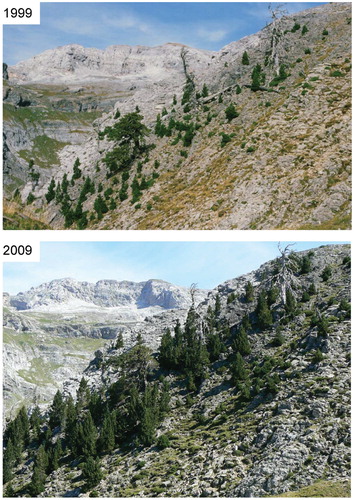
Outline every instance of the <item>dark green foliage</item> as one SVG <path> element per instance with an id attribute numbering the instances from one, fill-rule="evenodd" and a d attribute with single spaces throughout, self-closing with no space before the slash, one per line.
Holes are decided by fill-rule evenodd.
<path id="1" fill-rule="evenodd" d="M 241 61 L 243 65 L 248 65 L 250 64 L 249 59 L 249 57 L 246 51 L 245 50 L 242 56 L 242 61 Z"/>
<path id="2" fill-rule="evenodd" d="M 221 303 L 220 294 L 218 293 L 215 298 L 214 312 L 214 316 L 216 317 L 220 314 L 221 310 Z"/>
<path id="3" fill-rule="evenodd" d="M 310 300 L 310 295 L 307 291 L 303 291 L 302 297 L 301 298 L 301 302 L 309 302 Z"/>
<path id="4" fill-rule="evenodd" d="M 169 438 L 166 434 L 162 434 L 164 435 L 160 435 L 157 441 L 157 446 L 162 450 L 167 448 L 171 446 Z"/>
<path id="5" fill-rule="evenodd" d="M 279 289 L 276 287 L 272 287 L 268 290 L 267 295 L 267 302 L 269 307 L 276 303 L 276 301 L 279 295 Z"/>
<path id="6" fill-rule="evenodd" d="M 241 93 L 242 91 L 241 87 L 239 86 L 241 85 L 237 85 L 236 88 L 236 93 L 237 95 Z"/>
<path id="7" fill-rule="evenodd" d="M 124 347 L 124 342 L 122 332 L 119 332 L 117 338 L 115 345 L 115 349 L 120 349 Z"/>
<path id="8" fill-rule="evenodd" d="M 316 287 L 314 283 L 311 283 L 309 287 L 308 292 L 311 295 L 315 295 L 317 292 Z"/>
<path id="9" fill-rule="evenodd" d="M 105 201 L 100 194 L 99 194 L 94 203 L 94 209 L 97 213 L 98 220 L 99 219 L 100 219 L 104 216 L 102 215 L 108 212 L 108 207 Z"/>
<path id="10" fill-rule="evenodd" d="M 232 293 L 228 295 L 227 300 L 227 304 L 229 304 L 235 301 L 236 299 L 236 295 L 233 291 Z"/>
<path id="11" fill-rule="evenodd" d="M 332 275 L 332 271 L 330 266 L 326 266 L 321 274 L 321 278 L 322 278 L 324 282 L 327 282 Z"/>
<path id="12" fill-rule="evenodd" d="M 324 36 L 327 36 L 329 33 L 327 29 L 325 29 L 322 31 L 322 35 Z"/>
<path id="13" fill-rule="evenodd" d="M 47 472 L 48 474 L 52 472 L 53 471 L 58 469 L 60 464 L 59 463 L 60 459 L 63 454 L 63 452 L 61 443 L 60 439 L 57 439 L 56 443 L 48 450 L 48 463 Z"/>
<path id="14" fill-rule="evenodd" d="M 300 264 L 300 274 L 306 274 L 310 272 L 311 270 L 312 265 L 311 264 L 311 259 L 308 254 L 303 256 L 302 256 Z"/>
<path id="15" fill-rule="evenodd" d="M 278 328 L 277 327 L 275 336 L 272 342 L 272 344 L 274 347 L 278 347 L 284 344 L 285 340 L 283 335 L 282 334 L 281 330 Z"/>
<path id="16" fill-rule="evenodd" d="M 222 94 L 220 94 L 218 100 L 218 102 L 219 104 L 223 102 L 223 98 Z"/>
<path id="17" fill-rule="evenodd" d="M 290 289 L 287 289 L 286 291 L 286 295 L 285 310 L 288 315 L 293 316 L 296 311 L 296 300 L 293 294 Z"/>
<path id="18" fill-rule="evenodd" d="M 96 455 L 96 451 L 97 431 L 92 418 L 90 410 L 88 410 L 84 415 L 83 421 L 79 425 L 79 437 L 82 449 L 82 453 L 85 457 L 94 456 Z"/>
<path id="19" fill-rule="evenodd" d="M 262 69 L 259 63 L 254 68 L 252 72 L 251 79 L 251 89 L 252 91 L 256 91 L 260 90 L 261 84 L 262 86 L 265 82 L 265 73 L 261 71 L 263 70 Z"/>
<path id="20" fill-rule="evenodd" d="M 29 422 L 32 433 L 32 438 L 34 441 L 38 440 L 40 433 L 41 425 L 41 421 L 40 410 L 38 406 L 35 406 L 32 411 L 31 415 L 30 416 Z"/>
<path id="21" fill-rule="evenodd" d="M 325 339 L 328 335 L 329 329 L 329 320 L 323 315 L 316 314 L 318 315 L 312 315 L 311 325 L 312 327 L 317 326 L 317 335 L 320 337 L 324 337 Z"/>
<path id="22" fill-rule="evenodd" d="M 53 402 L 49 410 L 49 424 L 52 429 L 53 429 L 58 426 L 62 425 L 62 423 L 64 416 L 65 406 L 63 398 L 61 393 L 58 389 L 54 397 Z"/>
<path id="23" fill-rule="evenodd" d="M 301 32 L 301 35 L 305 35 L 309 30 L 306 25 L 304 25 Z"/>
<path id="24" fill-rule="evenodd" d="M 317 364 L 323 360 L 324 359 L 323 352 L 322 354 L 321 350 L 317 349 L 312 359 L 312 363 Z"/>
<path id="25" fill-rule="evenodd" d="M 301 27 L 302 26 L 298 23 L 296 21 L 291 30 L 292 33 L 294 33 L 300 29 Z"/>
<path id="26" fill-rule="evenodd" d="M 239 116 L 239 113 L 237 112 L 235 107 L 233 103 L 231 103 L 225 110 L 225 114 L 228 122 L 230 122 L 235 118 Z"/>
<path id="27" fill-rule="evenodd" d="M 15 464 L 16 460 L 16 456 L 12 440 L 10 438 L 7 442 L 7 445 L 5 450 L 3 454 L 3 482 L 4 484 L 11 480 L 13 477 L 13 468 Z"/>
<path id="28" fill-rule="evenodd" d="M 251 282 L 249 280 L 246 285 L 245 292 L 245 301 L 246 303 L 250 303 L 254 301 L 254 288 Z"/>
<path id="29" fill-rule="evenodd" d="M 266 293 L 265 291 L 262 291 L 258 297 L 257 306 L 255 311 L 257 316 L 257 323 L 260 328 L 263 329 L 269 328 L 273 323 L 273 317 L 268 305 Z"/>
<path id="30" fill-rule="evenodd" d="M 343 259 L 342 264 L 350 268 L 351 266 L 351 260 L 350 256 L 345 256 Z"/>
<path id="31" fill-rule="evenodd" d="M 111 127 L 106 127 L 103 133 L 109 140 L 120 143 L 122 145 L 133 144 L 135 150 L 140 151 L 141 147 L 144 142 L 144 138 L 149 132 L 148 128 L 142 123 L 144 117 L 136 111 L 135 112 L 129 113 L 120 118 L 118 122 Z"/>
<path id="32" fill-rule="evenodd" d="M 220 142 L 221 147 L 223 147 L 228 143 L 231 141 L 231 135 L 226 134 L 222 132 L 220 133 L 221 139 L 221 144 Z"/>
<path id="33" fill-rule="evenodd" d="M 188 104 L 195 90 L 195 86 L 193 80 L 189 77 L 187 77 L 187 80 L 185 85 L 181 103 L 183 105 Z"/>
<path id="34" fill-rule="evenodd" d="M 209 95 L 209 91 L 207 85 L 204 83 L 202 90 L 202 97 L 207 97 Z"/>
<path id="35" fill-rule="evenodd" d="M 190 146 L 195 135 L 193 123 L 191 125 L 186 131 L 184 136 L 183 137 L 183 145 L 184 147 L 188 147 Z"/>
<path id="36" fill-rule="evenodd" d="M 279 68 L 279 74 L 268 84 L 271 86 L 276 86 L 287 78 L 288 78 L 289 74 L 287 73 L 285 64 L 281 64 Z"/>
<path id="37" fill-rule="evenodd" d="M 75 180 L 80 178 L 82 174 L 82 172 L 80 168 L 79 167 L 81 163 L 80 162 L 79 158 L 76 158 L 75 163 L 74 161 L 73 174 L 72 179 Z"/>
<path id="38" fill-rule="evenodd" d="M 55 197 L 55 188 L 56 184 L 54 179 L 52 177 L 52 179 L 49 185 L 47 193 L 46 192 L 45 196 L 47 203 L 50 203 Z"/>
<path id="39" fill-rule="evenodd" d="M 36 198 L 32 192 L 30 192 L 27 197 L 26 201 L 27 205 L 28 205 L 32 204 L 35 200 Z"/>
<path id="40" fill-rule="evenodd" d="M 239 385 L 239 382 L 242 381 L 246 380 L 248 376 L 243 359 L 239 351 L 236 355 L 235 360 L 231 365 L 230 369 L 232 377 L 232 381 L 235 385 Z"/>
<path id="41" fill-rule="evenodd" d="M 107 412 L 104 417 L 103 423 L 98 442 L 98 448 L 101 453 L 110 453 L 114 449 L 115 445 L 115 424 L 114 415 Z"/>
<path id="42" fill-rule="evenodd" d="M 207 344 L 206 344 L 209 355 L 210 361 L 216 361 L 219 357 L 221 353 L 225 351 L 225 346 L 221 339 L 219 334 L 217 333 L 212 333 L 208 335 L 207 340 Z"/>
<path id="43" fill-rule="evenodd" d="M 233 348 L 234 352 L 239 353 L 243 356 L 246 355 L 250 354 L 251 350 L 250 344 L 248 338 L 245 328 L 242 325 L 237 332 L 235 338 L 233 342 Z"/>
<path id="44" fill-rule="evenodd" d="M 265 388 L 267 392 L 271 394 L 275 394 L 279 391 L 279 387 L 280 379 L 277 373 L 272 375 L 268 375 L 266 379 L 266 384 Z"/>
<path id="45" fill-rule="evenodd" d="M 41 445 L 38 450 L 36 456 L 33 469 L 33 473 L 31 481 L 29 485 L 29 489 L 32 496 L 37 496 L 44 491 L 45 487 L 45 481 L 47 476 L 46 471 L 49 463 L 47 454 L 43 445 Z"/>
<path id="46" fill-rule="evenodd" d="M 84 486 L 85 491 L 88 491 L 97 485 L 101 480 L 103 476 L 101 469 L 101 465 L 99 459 L 95 459 L 89 456 L 83 465 L 82 470 L 83 476 L 85 480 L 85 488 Z"/>
<path id="47" fill-rule="evenodd" d="M 311 54 L 311 49 L 310 48 L 306 48 L 304 51 L 305 54 L 307 55 Z"/>
<path id="48" fill-rule="evenodd" d="M 132 152 L 131 148 L 129 144 L 124 144 L 115 148 L 111 151 L 107 153 L 103 160 L 106 165 L 108 170 L 107 176 L 110 177 L 116 174 L 121 171 L 129 168 L 134 160 L 134 156 Z"/>

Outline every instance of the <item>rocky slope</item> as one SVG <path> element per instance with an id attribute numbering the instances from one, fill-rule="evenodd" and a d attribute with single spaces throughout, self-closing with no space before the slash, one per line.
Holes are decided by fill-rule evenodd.
<path id="1" fill-rule="evenodd" d="M 212 334 L 220 335 L 226 347 L 208 364 L 200 386 L 192 390 L 184 372 L 151 366 L 147 383 L 153 385 L 168 382 L 170 387 L 169 409 L 157 427 L 154 442 L 144 446 L 139 439 L 141 428 L 137 426 L 133 435 L 110 452 L 100 454 L 100 467 L 104 473 L 91 488 L 85 487 L 84 458 L 64 453 L 58 466 L 47 476 L 41 496 L 98 496 L 102 497 L 197 496 L 253 497 L 278 495 L 289 491 L 294 496 L 349 496 L 350 462 L 350 304 L 350 248 L 346 245 L 333 245 L 290 256 L 288 261 L 293 271 L 292 298 L 287 298 L 285 311 L 279 296 L 270 300 L 270 290 L 280 270 L 280 261 L 267 262 L 258 270 L 222 284 L 196 308 L 197 328 L 204 332 L 212 317 Z M 119 385 L 130 348 L 125 354 L 111 346 L 103 350 L 84 373 L 92 392 L 103 395 L 106 412 Z M 23 454 L 27 464 L 19 464 L 12 485 L 16 494 L 22 496 L 27 493 L 33 465 L 32 450 Z M 243 372 L 235 368 L 235 352 L 240 353 L 239 335 L 242 322 L 251 348 L 243 353 Z M 262 292 L 267 294 L 272 320 L 262 327 L 259 305 Z M 65 434 L 58 428 L 51 439 L 57 441 L 59 437 L 65 442 Z M 127 401 L 118 399 L 117 412 Z M 247 293 L 251 282 L 252 294 Z M 104 432 L 100 423 L 97 431 Z"/>
<path id="2" fill-rule="evenodd" d="M 102 348 L 108 342 L 114 342 L 119 332 L 123 334 L 126 346 L 133 345 L 138 331 L 144 328 L 144 337 L 151 346 L 157 347 L 164 328 L 172 324 L 178 317 L 182 322 L 191 303 L 191 297 L 188 289 L 176 286 L 161 280 L 150 280 L 139 283 L 125 281 L 103 280 L 96 283 L 81 282 L 67 278 L 46 283 L 14 296 L 4 295 L 4 362 L 7 366 L 4 382 L 5 409 L 7 414 L 13 413 L 21 404 L 37 402 L 43 406 L 52 398 L 56 391 L 71 384 L 71 392 L 76 390 L 75 386 L 96 351 Z M 197 290 L 195 299 L 200 301 L 206 296 L 207 291 Z M 158 322 L 159 328 L 153 327 Z"/>
<path id="3" fill-rule="evenodd" d="M 48 51 L 8 69 L 10 91 L 5 102 L 6 175 L 8 227 L 17 228 L 14 214 L 18 203 L 23 203 L 23 215 L 53 228 L 126 229 L 258 229 L 291 228 L 337 229 L 350 227 L 351 95 L 351 12 L 349 3 L 332 3 L 279 19 L 258 33 L 232 43 L 217 52 L 203 51 L 175 44 L 153 47 L 111 46 L 104 51 L 72 45 Z M 102 136 L 102 132 L 119 121 L 117 110 L 123 115 L 134 112 L 138 107 L 150 132 L 147 138 L 147 150 L 136 155 L 130 165 L 111 175 L 104 160 L 115 145 Z M 73 93 L 78 101 L 91 93 L 99 94 L 99 87 L 104 94 L 121 93 L 113 109 L 93 122 L 91 131 L 70 124 L 72 120 L 80 120 L 79 104 L 69 105 L 76 111 L 66 111 L 63 117 L 50 115 L 60 100 L 60 92 Z M 64 174 L 72 180 L 68 190 L 72 210 L 76 215 L 68 221 L 63 214 L 66 210 L 57 199 L 47 203 L 45 196 L 52 178 L 57 186 L 62 184 Z M 51 168 L 43 142 L 47 136 L 56 156 L 56 169 Z M 261 67 L 263 84 L 256 89 L 252 86 L 252 72 L 258 63 Z M 79 202 L 85 177 L 95 178 L 94 189 Z M 100 192 L 108 207 L 102 215 L 94 206 Z M 43 97 L 27 96 L 34 88 L 50 98 L 43 109 Z M 228 120 L 225 111 L 231 103 L 237 108 L 236 116 Z M 76 158 L 80 161 L 81 177 L 73 179 Z M 168 133 L 157 131 L 158 114 Z M 242 55 L 246 50 L 250 64 L 242 64 Z M 58 92 L 53 84 L 54 77 L 59 85 L 67 86 Z M 55 136 L 64 120 L 66 131 Z M 54 121 L 47 131 L 47 120 L 52 116 Z M 94 109 L 98 109 L 100 98 L 96 96 Z M 29 170 L 28 163 L 32 158 L 35 164 Z M 188 140 L 183 132 L 188 129 L 190 133 Z M 35 117 L 38 131 L 32 126 Z M 192 89 L 186 99 L 188 85 Z M 92 107 L 86 118 L 92 117 Z"/>

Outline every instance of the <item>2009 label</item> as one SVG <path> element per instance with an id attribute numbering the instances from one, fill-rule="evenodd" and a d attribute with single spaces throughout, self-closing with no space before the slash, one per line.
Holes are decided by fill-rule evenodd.
<path id="1" fill-rule="evenodd" d="M 32 9 L 30 8 L 25 8 L 27 9 L 21 8 L 10 8 L 12 9 L 7 8 L 3 11 L 5 12 L 5 17 L 7 18 L 11 17 L 12 18 L 22 18 L 26 17 L 27 18 L 31 18 L 32 16 Z"/>
<path id="2" fill-rule="evenodd" d="M 25 255 L 31 255 L 32 253 L 32 246 L 30 245 L 4 245 L 3 250 L 4 250 L 3 255 L 8 256 L 13 255 L 11 256 L 20 255 L 18 256 Z"/>

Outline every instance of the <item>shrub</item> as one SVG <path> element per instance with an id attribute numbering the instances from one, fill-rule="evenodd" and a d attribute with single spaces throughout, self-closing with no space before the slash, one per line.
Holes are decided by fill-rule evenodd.
<path id="1" fill-rule="evenodd" d="M 309 30 L 305 24 L 302 29 L 302 30 L 301 34 L 303 35 L 307 33 Z"/>
<path id="2" fill-rule="evenodd" d="M 171 446 L 170 441 L 167 435 L 165 433 L 164 435 L 160 435 L 157 441 L 157 446 L 161 449 L 165 449 Z"/>
<path id="3" fill-rule="evenodd" d="M 235 118 L 239 116 L 239 114 L 236 109 L 233 103 L 231 103 L 225 110 L 225 114 L 228 122 L 230 122 Z"/>
<path id="4" fill-rule="evenodd" d="M 299 23 L 295 22 L 295 23 L 292 28 L 291 31 L 293 33 L 294 33 L 300 29 L 301 27 Z"/>
<path id="5" fill-rule="evenodd" d="M 221 147 L 223 147 L 228 143 L 231 141 L 231 136 L 222 132 L 220 135 L 221 137 Z"/>
<path id="6" fill-rule="evenodd" d="M 325 29 L 322 31 L 322 35 L 324 36 L 327 36 L 329 33 L 327 29 Z"/>
<path id="7" fill-rule="evenodd" d="M 316 364 L 320 362 L 324 359 L 323 353 L 318 349 L 317 349 L 312 359 L 312 363 Z"/>
<path id="8" fill-rule="evenodd" d="M 306 48 L 304 51 L 304 52 L 306 55 L 311 54 L 311 49 L 310 48 Z"/>
<path id="9" fill-rule="evenodd" d="M 331 270 L 330 266 L 326 266 L 321 274 L 321 278 L 322 278 L 324 282 L 327 282 L 329 278 L 330 278 L 332 274 L 332 270 Z"/>

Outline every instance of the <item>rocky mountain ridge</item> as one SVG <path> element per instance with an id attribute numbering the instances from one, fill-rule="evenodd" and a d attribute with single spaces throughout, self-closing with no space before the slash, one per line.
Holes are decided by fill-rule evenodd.
<path id="1" fill-rule="evenodd" d="M 53 50 L 8 69 L 9 78 L 5 85 L 5 184 L 8 195 L 5 201 L 7 228 L 25 224 L 49 228 L 132 229 L 270 229 L 278 228 L 327 229 L 347 228 L 350 224 L 350 124 L 351 12 L 349 3 L 333 3 L 281 18 L 258 33 L 232 43 L 217 52 L 202 51 L 175 44 L 152 48 L 115 46 L 102 51 L 72 45 Z M 144 148 L 131 156 L 129 168 L 125 163 L 108 168 L 109 158 L 118 146 L 104 135 L 104 131 L 138 109 L 149 132 Z M 254 68 L 259 69 L 263 85 L 252 85 Z M 98 102 L 113 103 L 113 109 L 97 118 L 102 112 Z M 63 183 L 70 200 L 69 205 L 62 200 Z M 56 86 L 51 82 L 57 73 L 62 81 Z M 95 179 L 87 193 L 86 179 Z M 56 196 L 47 195 L 53 182 Z M 15 213 L 19 202 L 23 221 Z M 49 68 L 48 60 L 54 60 L 54 71 Z M 232 117 L 225 110 L 234 105 Z M 241 62 L 245 51 L 249 61 Z M 80 172 L 73 169 L 78 160 Z M 99 84 L 96 76 L 102 72 Z"/>
<path id="2" fill-rule="evenodd" d="M 171 325 L 176 320 L 184 321 L 192 300 L 188 289 L 171 284 L 161 280 L 150 280 L 138 283 L 129 281 L 101 280 L 96 283 L 80 282 L 71 278 L 65 278 L 52 281 L 13 296 L 4 294 L 4 361 L 7 367 L 4 383 L 5 407 L 7 414 L 12 413 L 23 402 L 31 402 L 36 401 L 43 406 L 55 393 L 57 389 L 71 383 L 74 394 L 81 375 L 96 351 L 103 348 L 107 342 L 114 342 L 119 333 L 123 334 L 126 346 L 133 345 L 138 331 L 144 329 L 144 338 L 152 346 L 157 347 L 164 328 Z M 205 290 L 195 290 L 195 300 L 202 301 L 209 292 Z M 161 326 L 156 329 L 156 322 Z"/>
<path id="3" fill-rule="evenodd" d="M 162 280 L 151 279 L 147 281 L 136 283 L 131 281 L 101 280 L 96 283 L 81 282 L 71 278 L 64 278 L 52 281 L 11 297 L 7 301 L 9 305 L 19 310 L 52 310 L 56 304 L 61 304 L 64 309 L 70 309 L 70 304 L 76 302 L 78 308 L 85 303 L 107 308 L 126 306 L 133 306 L 139 309 L 151 307 L 160 307 L 164 309 L 187 308 L 192 304 L 189 288 L 174 285 Z M 199 303 L 208 292 L 203 290 L 196 290 L 196 299 Z"/>

